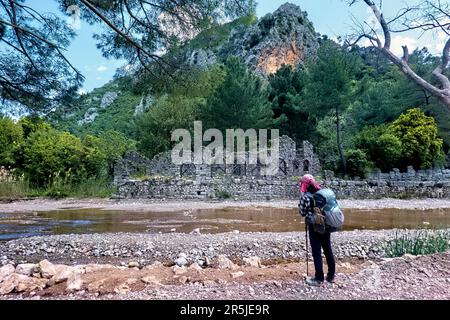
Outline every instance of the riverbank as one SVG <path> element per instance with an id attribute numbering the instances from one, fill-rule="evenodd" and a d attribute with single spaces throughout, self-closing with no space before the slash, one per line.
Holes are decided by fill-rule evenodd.
<path id="1" fill-rule="evenodd" d="M 53 264 L 45 260 L 35 265 L 20 265 L 15 268 L 11 265 L 0 268 L 0 290 L 5 295 L 0 295 L 0 300 L 16 299 L 97 300 L 180 299 L 187 300 L 228 299 L 237 300 L 241 299 L 318 300 L 336 299 L 340 300 L 355 299 L 413 299 L 446 300 L 450 299 L 450 268 L 450 252 L 423 256 L 414 256 L 406 255 L 400 258 L 372 261 L 356 264 L 338 261 L 337 268 L 336 282 L 332 284 L 326 282 L 321 287 L 311 287 L 305 284 L 306 268 L 305 263 L 286 263 L 271 265 L 260 265 L 256 260 L 248 261 L 243 265 L 236 265 L 225 257 L 221 257 L 219 264 L 214 267 L 202 268 L 197 265 L 167 267 L 157 262 L 141 269 L 135 266 L 123 267 L 108 265 L 78 265 L 74 267 Z"/>
<path id="2" fill-rule="evenodd" d="M 90 199 L 80 199 L 70 198 L 57 200 L 44 198 L 37 198 L 39 199 L 24 200 L 0 203 L 0 213 L 25 212 L 34 212 L 73 209 L 97 209 L 127 211 L 138 211 L 169 212 L 186 210 L 205 209 L 219 209 L 229 207 L 245 208 L 258 207 L 289 208 L 294 208 L 298 206 L 298 200 L 274 200 L 266 201 L 262 200 L 254 201 L 231 200 L 215 201 L 201 201 L 185 200 L 181 201 L 169 200 L 151 200 L 147 199 L 137 200 Z M 405 209 L 416 209 L 420 210 L 431 209 L 445 209 L 450 208 L 450 199 L 414 199 L 406 200 L 385 198 L 377 200 L 340 200 L 339 202 L 343 209 L 384 209 L 388 208 Z"/>
<path id="3" fill-rule="evenodd" d="M 199 229 L 189 233 L 116 233 L 70 234 L 30 237 L 0 243 L 0 265 L 6 270 L 0 283 L 0 289 L 10 292 L 1 299 L 186 299 L 450 299 L 450 252 L 414 257 L 409 255 L 393 259 L 384 258 L 383 246 L 398 233 L 411 234 L 417 230 L 358 230 L 337 232 L 332 235 L 333 246 L 337 262 L 337 282 L 317 288 L 306 286 L 303 280 L 305 275 L 306 245 L 304 232 L 240 232 L 236 230 L 230 232 L 214 234 L 202 234 Z M 199 209 L 217 209 L 230 207 L 247 208 L 263 207 L 284 208 L 295 208 L 298 201 L 227 201 L 215 202 L 193 201 L 173 201 L 82 199 L 70 199 L 58 200 L 37 199 L 0 204 L 0 212 L 32 212 L 71 209 L 91 209 L 161 212 L 180 212 Z M 450 199 L 411 200 L 383 199 L 379 200 L 344 200 L 339 202 L 344 209 L 384 209 L 388 208 L 425 210 L 429 209 L 450 208 Z M 42 271 L 39 266 L 47 259 L 51 264 L 43 263 L 52 272 L 60 272 L 60 278 Z M 313 269 L 310 256 L 310 274 Z M 73 277 L 73 271 L 80 273 Z"/>

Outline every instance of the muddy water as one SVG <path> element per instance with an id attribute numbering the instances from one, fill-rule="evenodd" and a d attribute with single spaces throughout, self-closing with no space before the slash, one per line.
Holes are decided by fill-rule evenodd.
<path id="1" fill-rule="evenodd" d="M 288 209 L 274 208 L 253 208 L 235 208 L 200 210 L 180 212 L 146 212 L 104 211 L 99 209 L 69 210 L 33 213 L 0 213 L 0 241 L 37 235 L 80 233 L 133 232 L 165 233 L 172 232 L 188 233 L 199 227 L 202 233 L 217 233 L 238 230 L 242 232 L 279 232 L 300 231 L 304 230 L 303 220 L 298 214 L 297 208 Z M 381 229 L 406 228 L 416 228 L 420 227 L 435 228 L 450 227 L 450 209 L 418 210 L 385 209 L 365 210 L 346 209 L 345 214 L 345 230 L 364 229 L 376 230 Z"/>

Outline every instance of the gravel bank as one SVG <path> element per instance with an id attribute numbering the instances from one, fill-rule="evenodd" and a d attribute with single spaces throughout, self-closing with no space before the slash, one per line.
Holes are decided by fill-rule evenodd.
<path id="1" fill-rule="evenodd" d="M 143 265 L 151 264 L 156 261 L 172 264 L 183 254 L 189 263 L 195 262 L 204 263 L 207 259 L 211 260 L 220 255 L 226 255 L 236 262 L 241 262 L 244 257 L 258 256 L 264 261 L 297 261 L 305 258 L 305 232 L 275 233 L 240 233 L 235 231 L 230 233 L 214 234 L 138 234 L 132 233 L 59 235 L 34 237 L 15 240 L 0 244 L 1 263 L 14 262 L 14 263 L 35 262 L 46 259 L 54 262 L 68 264 L 91 263 L 100 263 L 127 264 L 131 261 L 136 261 Z M 392 230 L 370 231 L 366 230 L 362 231 L 353 231 L 333 233 L 332 238 L 335 254 L 338 259 L 353 258 L 377 258 L 381 256 L 381 246 L 385 239 L 392 238 L 396 231 Z"/>
<path id="2" fill-rule="evenodd" d="M 295 200 L 253 201 L 235 201 L 231 200 L 214 202 L 208 201 L 177 201 L 129 200 L 87 199 L 70 199 L 56 200 L 39 198 L 34 200 L 18 201 L 7 203 L 0 203 L 0 213 L 5 212 L 25 212 L 48 211 L 66 209 L 80 209 L 95 208 L 107 210 L 142 211 L 167 212 L 186 210 L 205 209 L 217 209 L 229 207 L 263 207 L 286 208 L 296 208 L 299 202 Z M 343 200 L 339 201 L 343 208 L 353 209 L 377 209 L 388 208 L 411 209 L 431 209 L 450 208 L 450 199 L 416 199 L 411 200 L 389 199 L 382 199 L 378 200 Z"/>
<path id="3" fill-rule="evenodd" d="M 14 299 L 109 300 L 170 299 L 197 300 L 225 299 L 234 300 L 271 299 L 288 300 L 369 299 L 383 300 L 390 299 L 409 299 L 450 300 L 450 252 L 417 257 L 406 255 L 400 258 L 390 259 L 370 260 L 356 267 L 346 263 L 338 263 L 336 283 L 332 284 L 326 283 L 319 287 L 309 287 L 303 280 L 305 269 L 303 264 L 283 264 L 266 267 L 246 267 L 236 266 L 232 269 L 204 269 L 153 267 L 139 270 L 135 268 L 117 269 L 110 266 L 107 273 L 94 269 L 88 273 L 88 267 L 77 292 L 67 292 L 65 288 L 69 284 L 61 283 L 40 292 L 0 296 L 0 299 Z M 143 274 L 148 275 L 139 281 Z"/>

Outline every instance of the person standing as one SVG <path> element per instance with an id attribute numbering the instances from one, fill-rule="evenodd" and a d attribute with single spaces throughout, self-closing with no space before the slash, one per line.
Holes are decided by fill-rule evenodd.
<path id="1" fill-rule="evenodd" d="M 325 228 L 324 232 L 318 232 L 314 227 L 313 213 L 314 203 L 313 194 L 322 189 L 311 174 L 305 174 L 301 180 L 301 198 L 299 204 L 299 212 L 305 219 L 309 232 L 309 238 L 314 262 L 315 272 L 315 277 L 306 279 L 307 284 L 314 286 L 320 286 L 325 280 L 331 283 L 334 282 L 335 276 L 335 261 L 331 243 L 331 233 L 328 227 Z M 326 258 L 328 269 L 326 279 L 324 275 L 322 257 L 322 248 Z"/>

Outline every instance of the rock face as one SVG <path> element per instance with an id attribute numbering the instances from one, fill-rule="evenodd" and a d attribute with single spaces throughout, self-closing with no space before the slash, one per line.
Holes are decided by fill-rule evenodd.
<path id="1" fill-rule="evenodd" d="M 299 6 L 292 4 L 286 3 L 277 10 L 273 14 L 269 13 L 258 21 L 258 23 L 242 31 L 233 32 L 230 38 L 232 51 L 231 54 L 242 57 L 251 68 L 255 69 L 257 73 L 266 76 L 275 73 L 284 65 L 289 65 L 295 68 L 300 64 L 304 62 L 307 58 L 315 56 L 319 46 L 318 39 L 319 35 L 316 33 L 312 24 L 307 18 L 307 13 L 302 11 Z"/>
<path id="2" fill-rule="evenodd" d="M 142 98 L 138 106 L 136 106 L 135 111 L 133 115 L 133 117 L 137 117 L 143 114 L 148 111 L 150 107 L 153 103 L 155 100 L 155 98 L 153 96 L 149 95 L 147 96 Z"/>
<path id="3" fill-rule="evenodd" d="M 83 124 L 88 124 L 94 122 L 95 120 L 98 116 L 99 115 L 98 110 L 97 108 L 89 108 L 86 112 L 84 116 L 84 119 L 78 121 L 78 125 L 81 126 L 85 125 Z"/>
<path id="4" fill-rule="evenodd" d="M 205 69 L 214 64 L 217 62 L 217 57 L 213 51 L 209 50 L 200 49 L 192 50 L 193 49 L 186 51 L 186 60 L 187 64 L 192 66 L 196 66 L 202 69 Z"/>
<path id="5" fill-rule="evenodd" d="M 101 101 L 100 108 L 103 109 L 107 108 L 108 107 L 117 99 L 118 95 L 118 93 L 116 92 L 108 92 L 106 93 L 105 93 Z"/>

